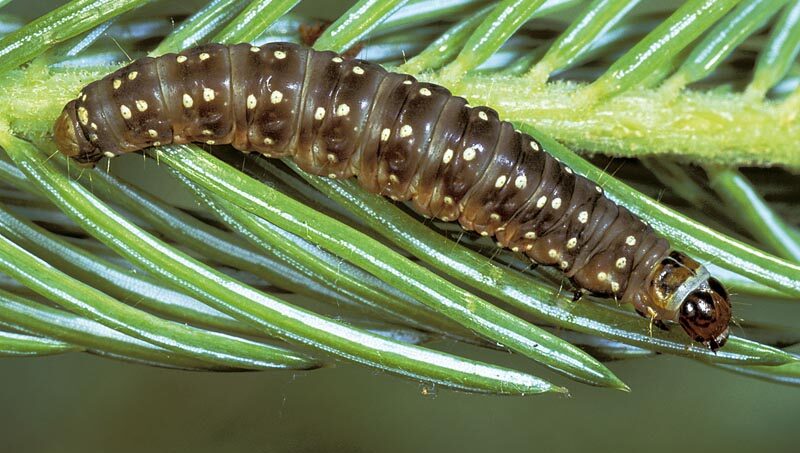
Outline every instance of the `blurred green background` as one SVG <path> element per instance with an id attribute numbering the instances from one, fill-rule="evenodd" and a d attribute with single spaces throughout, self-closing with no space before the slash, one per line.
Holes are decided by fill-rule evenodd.
<path id="1" fill-rule="evenodd" d="M 441 389 L 425 396 L 417 383 L 347 364 L 307 373 L 277 372 L 219 374 L 182 372 L 128 364 L 83 354 L 73 354 L 45 358 L 0 360 L 0 408 L 0 451 L 52 452 L 231 451 L 279 452 L 464 451 L 524 450 L 529 451 L 749 451 L 760 449 L 771 452 L 797 451 L 797 420 L 800 392 L 793 388 L 748 379 L 673 356 L 613 363 L 609 367 L 633 389 L 633 393 L 596 389 L 565 380 L 531 364 L 529 360 L 494 351 L 481 350 L 442 342 L 435 347 L 529 371 L 571 388 L 572 398 L 545 396 L 521 398 L 470 395 Z M 327 18 L 344 10 L 350 2 L 330 1 L 303 4 L 301 11 Z M 8 10 L 31 18 L 63 2 L 14 2 Z"/>
<path id="2" fill-rule="evenodd" d="M 209 452 L 232 451 L 272 452 L 541 451 L 641 451 L 645 452 L 690 451 L 797 451 L 797 421 L 800 393 L 795 389 L 748 379 L 675 357 L 669 357 L 613 363 L 609 367 L 634 390 L 630 394 L 569 383 L 573 397 L 542 396 L 521 398 L 471 395 L 440 389 L 431 396 L 424 396 L 418 384 L 348 364 L 306 373 L 276 372 L 221 374 L 180 372 L 121 363 L 84 354 L 73 354 L 59 357 L 28 359 L 3 359 L 0 364 L 4 384 L 0 390 L 0 451 L 17 452 L 174 451 Z M 496 352 L 469 352 L 475 356 L 529 370 L 531 361 Z M 541 374 L 561 384 L 569 384 L 547 372 Z"/>

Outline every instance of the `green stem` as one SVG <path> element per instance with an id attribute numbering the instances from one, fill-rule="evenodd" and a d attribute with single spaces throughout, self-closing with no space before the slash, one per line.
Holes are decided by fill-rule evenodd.
<path id="1" fill-rule="evenodd" d="M 750 98 L 763 98 L 767 91 L 780 81 L 788 72 L 800 51 L 800 0 L 793 0 L 786 6 L 777 23 L 773 28 L 768 42 L 759 54 L 753 79 L 746 92 Z"/>
<path id="2" fill-rule="evenodd" d="M 207 331 L 164 320 L 124 304 L 94 288 L 70 277 L 34 256 L 4 236 L 0 236 L 0 269 L 41 295 L 69 310 L 127 334 L 187 356 L 223 366 L 238 367 L 251 369 L 292 368 L 306 369 L 319 366 L 316 361 L 284 349 Z"/>
<path id="3" fill-rule="evenodd" d="M 60 354 L 68 352 L 74 352 L 81 351 L 81 348 L 58 340 L 47 338 L 3 331 L 0 330 L 0 357 L 20 357 L 43 356 Z"/>
<path id="4" fill-rule="evenodd" d="M 181 293 L 165 287 L 146 274 L 125 269 L 59 238 L 55 235 L 36 225 L 14 215 L 0 205 L 0 232 L 24 248 L 47 261 L 62 271 L 82 281 L 92 282 L 92 286 L 112 296 L 142 308 L 196 325 L 205 326 L 226 331 L 251 335 L 257 335 L 258 331 L 249 326 L 220 313 Z"/>
<path id="5" fill-rule="evenodd" d="M 534 83 L 544 83 L 552 72 L 570 65 L 582 54 L 588 51 L 596 39 L 603 35 L 633 8 L 641 0 L 595 0 L 587 6 L 578 17 L 574 19 L 568 29 L 562 33 L 538 64 L 531 69 L 529 76 Z"/>
<path id="6" fill-rule="evenodd" d="M 225 165 L 193 146 L 171 146 L 156 149 L 159 159 L 172 167 L 203 188 L 282 228 L 316 244 L 362 268 L 391 285 L 403 290 L 431 308 L 489 339 L 537 360 L 554 369 L 577 379 L 598 385 L 605 385 L 620 388 L 624 385 L 606 368 L 567 343 L 461 289 L 426 269 L 418 267 L 382 243 L 310 208 Z"/>
<path id="7" fill-rule="evenodd" d="M 399 72 L 414 74 L 427 70 L 437 69 L 455 57 L 474 31 L 483 21 L 494 6 L 488 5 L 472 14 L 454 25 L 419 53 L 398 68 Z"/>
<path id="8" fill-rule="evenodd" d="M 188 48 L 203 42 L 220 27 L 229 21 L 243 9 L 247 0 L 212 0 L 204 7 L 184 21 L 155 48 L 149 54 L 153 56 L 157 56 L 180 49 Z"/>
<path id="9" fill-rule="evenodd" d="M 687 0 L 682 6 L 624 55 L 617 60 L 585 93 L 587 97 L 586 103 L 612 96 L 637 86 L 655 71 L 665 66 L 686 47 L 741 0 Z"/>
<path id="10" fill-rule="evenodd" d="M 442 317 L 420 305 L 413 299 L 393 288 L 378 284 L 375 278 L 333 255 L 320 256 L 319 248 L 286 231 L 277 227 L 223 199 L 209 194 L 179 173 L 175 172 L 177 176 L 186 185 L 217 214 L 220 219 L 260 247 L 268 250 L 279 247 L 308 266 L 311 273 L 328 281 L 336 282 L 336 287 L 353 294 L 354 299 L 395 320 L 399 319 L 412 326 L 445 334 L 450 333 L 457 336 L 470 337 L 470 333 L 453 322 L 443 322 Z"/>
<path id="11" fill-rule="evenodd" d="M 40 17 L 18 30 L 0 39 L 0 74 L 11 70 L 35 57 L 55 44 L 88 30 L 120 14 L 148 3 L 151 0 L 74 0 Z"/>
<path id="12" fill-rule="evenodd" d="M 529 394 L 566 391 L 534 376 L 388 340 L 359 329 L 355 329 L 287 303 L 239 283 L 172 248 L 125 220 L 79 185 L 55 169 L 40 152 L 27 143 L 7 134 L 0 134 L 0 142 L 21 170 L 41 187 L 51 200 L 94 236 L 137 265 L 180 287 L 196 298 L 225 313 L 263 328 L 292 342 L 302 344 L 366 365 L 412 378 L 465 390 L 511 394 Z"/>
<path id="13" fill-rule="evenodd" d="M 745 177 L 736 170 L 710 166 L 706 168 L 710 178 L 710 185 L 725 202 L 727 211 L 736 215 L 732 216 L 740 222 L 752 236 L 775 251 L 778 255 L 792 261 L 800 262 L 800 243 L 792 236 L 791 231 L 785 223 L 769 206 Z"/>
<path id="14" fill-rule="evenodd" d="M 356 44 L 359 39 L 371 31 L 403 6 L 408 0 L 360 0 L 345 13 L 340 16 L 334 23 L 330 25 L 314 44 L 315 49 L 326 49 L 333 48 L 341 50 L 347 49 Z"/>
<path id="15" fill-rule="evenodd" d="M 83 179 L 85 186 L 89 185 L 94 192 L 107 199 L 142 217 L 161 234 L 177 243 L 184 244 L 214 261 L 239 269 L 248 271 L 263 278 L 275 286 L 294 292 L 312 295 L 338 303 L 350 305 L 352 301 L 340 295 L 328 286 L 320 283 L 310 272 L 277 248 L 259 253 L 254 252 L 244 241 L 232 234 L 209 225 L 104 172 L 94 172 L 91 183 Z"/>
<path id="16" fill-rule="evenodd" d="M 768 21 L 788 0 L 753 0 L 741 3 L 737 8 L 720 21 L 692 51 L 685 61 L 670 79 L 665 84 L 666 89 L 676 92 L 688 84 L 704 78 L 720 65 L 730 53 L 734 50 L 749 36 Z"/>
<path id="17" fill-rule="evenodd" d="M 470 36 L 453 62 L 443 69 L 442 75 L 444 79 L 454 81 L 463 77 L 467 72 L 476 68 L 498 50 L 526 21 L 530 20 L 545 0 L 502 0 L 487 15 Z"/>
<path id="18" fill-rule="evenodd" d="M 300 1 L 298 0 L 254 0 L 234 19 L 222 30 L 212 38 L 212 42 L 229 43 L 247 42 L 253 39 L 266 29 L 274 22 L 287 13 Z M 165 45 L 165 50 L 176 51 L 175 48 L 167 49 Z"/>
<path id="19" fill-rule="evenodd" d="M 235 369 L 212 364 L 205 361 L 187 357 L 124 334 L 96 322 L 68 312 L 37 303 L 19 296 L 0 290 L 0 323 L 31 334 L 39 335 L 68 343 L 80 349 L 96 354 L 110 356 L 121 359 L 171 368 L 215 370 L 222 371 Z"/>

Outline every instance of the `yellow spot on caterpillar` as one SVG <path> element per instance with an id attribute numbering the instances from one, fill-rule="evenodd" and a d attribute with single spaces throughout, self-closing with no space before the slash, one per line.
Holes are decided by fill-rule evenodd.
<path id="1" fill-rule="evenodd" d="M 83 108 L 82 106 L 77 109 L 77 113 L 79 120 L 81 124 L 86 125 L 88 123 L 89 119 L 89 115 L 88 111 L 84 106 Z"/>
<path id="2" fill-rule="evenodd" d="M 632 246 L 636 245 L 636 238 L 632 235 L 631 235 L 626 238 L 626 243 L 628 246 Z"/>
<path id="3" fill-rule="evenodd" d="M 381 131 L 381 135 L 380 140 L 385 142 L 386 141 L 389 139 L 390 135 L 391 132 L 389 128 L 385 128 Z"/>
<path id="4" fill-rule="evenodd" d="M 531 140 L 530 144 L 531 148 L 535 151 L 540 151 L 540 149 L 541 149 L 539 145 L 535 140 Z"/>
<path id="5" fill-rule="evenodd" d="M 148 105 L 146 101 L 144 100 L 136 100 L 135 103 L 136 107 L 140 112 L 144 112 L 148 109 Z"/>
<path id="6" fill-rule="evenodd" d="M 557 250 L 555 249 L 550 249 L 548 252 L 548 256 L 552 259 L 554 259 L 558 257 L 559 255 Z"/>
<path id="7" fill-rule="evenodd" d="M 394 174 L 390 174 L 389 177 L 390 182 L 394 183 L 398 183 L 399 182 L 399 178 Z"/>
<path id="8" fill-rule="evenodd" d="M 109 151 L 105 151 L 104 153 L 103 151 L 103 155 L 109 158 L 111 158 L 115 157 L 115 155 L 114 153 Z"/>
<path id="9" fill-rule="evenodd" d="M 184 93 L 182 97 L 182 102 L 184 107 L 187 108 L 191 108 L 193 105 L 193 101 L 192 97 L 188 94 Z"/>
<path id="10" fill-rule="evenodd" d="M 215 98 L 215 92 L 213 89 L 209 88 L 204 88 L 203 91 L 203 99 L 207 102 L 213 101 Z"/>
<path id="11" fill-rule="evenodd" d="M 336 63 L 342 63 L 343 61 L 343 59 L 337 56 L 337 57 L 332 58 L 332 61 Z"/>
<path id="12" fill-rule="evenodd" d="M 130 80 L 134 80 L 138 76 L 138 72 L 136 71 L 131 71 L 127 76 L 128 79 Z"/>
<path id="13" fill-rule="evenodd" d="M 337 157 L 336 155 L 332 153 L 328 153 L 326 157 L 329 162 L 334 163 L 337 161 Z"/>
<path id="14" fill-rule="evenodd" d="M 272 145 L 275 143 L 273 139 L 269 137 L 265 137 L 267 138 L 264 138 L 263 143 L 266 145 Z"/>
<path id="15" fill-rule="evenodd" d="M 280 60 L 285 59 L 286 57 L 286 53 L 283 51 L 278 50 L 274 52 L 274 57 Z"/>
<path id="16" fill-rule="evenodd" d="M 502 175 L 498 177 L 495 182 L 495 188 L 502 188 L 505 184 L 507 180 L 507 177 L 504 175 Z"/>
<path id="17" fill-rule="evenodd" d="M 112 86 L 115 90 L 121 87 L 122 81 L 119 79 L 114 79 L 112 82 Z"/>
<path id="18" fill-rule="evenodd" d="M 463 153 L 463 157 L 465 161 L 469 161 L 473 160 L 476 156 L 477 153 L 475 148 L 473 147 L 469 147 L 465 149 Z"/>
<path id="19" fill-rule="evenodd" d="M 490 234 L 486 231 L 481 231 L 480 234 L 481 236 L 485 236 L 484 237 L 489 235 Z"/>
<path id="20" fill-rule="evenodd" d="M 454 155 L 454 151 L 451 149 L 447 149 L 444 154 L 443 157 L 443 162 L 444 164 L 448 164 L 452 159 Z"/>
<path id="21" fill-rule="evenodd" d="M 414 82 L 413 81 L 409 79 L 410 80 L 406 80 L 402 83 L 405 85 L 410 85 Z"/>
<path id="22" fill-rule="evenodd" d="M 448 196 L 445 196 L 443 199 L 444 203 L 448 205 L 452 205 L 454 201 L 452 197 Z"/>
<path id="23" fill-rule="evenodd" d="M 561 261 L 559 265 L 562 270 L 568 269 L 569 265 L 568 261 Z"/>
<path id="24" fill-rule="evenodd" d="M 215 143 L 215 141 L 213 140 L 208 140 L 207 139 L 206 144 L 210 145 L 214 145 Z"/>
<path id="25" fill-rule="evenodd" d="M 161 142 L 160 141 L 156 141 L 154 142 L 153 142 L 152 146 L 157 147 L 155 146 L 160 146 L 161 144 Z"/>
<path id="26" fill-rule="evenodd" d="M 488 121 L 488 118 L 487 114 L 483 111 L 479 111 L 478 115 L 481 120 Z"/>
<path id="27" fill-rule="evenodd" d="M 516 188 L 519 189 L 523 189 L 526 187 L 527 183 L 527 179 L 525 175 L 521 175 L 516 178 L 514 183 Z"/>
<path id="28" fill-rule="evenodd" d="M 573 174 L 573 170 L 569 167 L 564 167 L 564 170 L 569 174 Z"/>
<path id="29" fill-rule="evenodd" d="M 147 132 L 150 137 L 153 138 L 157 137 L 158 134 L 156 130 L 152 129 L 148 129 L 148 131 Z"/>
<path id="30" fill-rule="evenodd" d="M 213 133 L 212 131 L 208 129 L 204 129 L 202 132 L 203 135 L 212 135 Z"/>
<path id="31" fill-rule="evenodd" d="M 618 292 L 620 288 L 619 283 L 615 282 L 611 282 L 611 284 L 610 285 L 613 292 Z M 648 308 L 650 308 L 649 306 Z"/>
<path id="32" fill-rule="evenodd" d="M 494 221 L 498 221 L 501 219 L 500 215 L 496 213 L 492 213 L 490 216 L 490 219 Z"/>
<path id="33" fill-rule="evenodd" d="M 404 138 L 410 136 L 413 132 L 412 126 L 408 125 L 403 125 L 400 130 L 399 137 Z"/>
<path id="34" fill-rule="evenodd" d="M 427 88 L 421 88 L 419 91 L 420 94 L 424 96 L 431 96 L 432 92 Z"/>
<path id="35" fill-rule="evenodd" d="M 98 127 L 96 123 L 92 122 L 90 125 L 92 129 L 97 130 L 98 130 Z"/>
<path id="36" fill-rule="evenodd" d="M 122 117 L 126 119 L 130 119 L 132 116 L 131 111 L 128 107 L 124 105 L 120 105 L 120 110 Z"/>
<path id="37" fill-rule="evenodd" d="M 176 57 L 177 64 L 178 63 L 184 63 L 188 59 L 187 57 L 183 55 L 180 55 Z"/>
<path id="38" fill-rule="evenodd" d="M 595 188 L 597 192 L 602 194 L 603 192 L 602 188 L 599 186 L 595 186 Z"/>
<path id="39" fill-rule="evenodd" d="M 524 233 L 524 238 L 527 239 L 531 240 L 536 238 L 536 233 L 532 231 L 531 231 Z"/>
<path id="40" fill-rule="evenodd" d="M 617 259 L 615 264 L 618 269 L 622 269 L 626 266 L 627 262 L 626 258 L 625 257 L 621 257 Z"/>
<path id="41" fill-rule="evenodd" d="M 562 203 L 561 198 L 554 198 L 551 203 L 551 207 L 556 210 L 560 208 Z"/>
<path id="42" fill-rule="evenodd" d="M 210 58 L 210 55 L 207 53 L 202 53 L 199 55 L 199 59 L 202 61 L 203 61 Z"/>
<path id="43" fill-rule="evenodd" d="M 510 249 L 514 252 L 519 252 L 519 247 L 515 246 Z"/>
<path id="44" fill-rule="evenodd" d="M 588 212 L 586 211 L 581 211 L 578 216 L 578 221 L 583 224 L 587 223 L 588 219 Z"/>
<path id="45" fill-rule="evenodd" d="M 608 276 L 607 275 L 605 272 L 599 272 L 597 275 L 597 279 L 602 282 L 606 281 Z"/>
<path id="46" fill-rule="evenodd" d="M 363 75 L 364 73 L 364 69 L 358 66 L 354 66 L 352 70 L 352 72 L 358 75 Z"/>
<path id="47" fill-rule="evenodd" d="M 277 104 L 281 102 L 283 98 L 283 95 L 281 91 L 276 90 L 271 93 L 270 99 L 272 104 Z"/>
<path id="48" fill-rule="evenodd" d="M 577 238 L 570 238 L 567 243 L 566 245 L 567 249 L 571 249 L 575 247 L 577 244 Z"/>
<path id="49" fill-rule="evenodd" d="M 330 173 L 329 175 L 328 173 L 328 178 L 332 178 L 333 179 L 337 178 L 337 175 L 334 173 Z"/>
<path id="50" fill-rule="evenodd" d="M 344 116 L 348 115 L 350 111 L 350 107 L 346 104 L 341 104 L 337 107 L 336 114 L 338 116 Z"/>
<path id="51" fill-rule="evenodd" d="M 536 206 L 537 208 L 541 208 L 544 207 L 547 202 L 547 197 L 545 196 L 541 196 L 537 201 Z"/>
<path id="52" fill-rule="evenodd" d="M 246 105 L 248 109 L 253 109 L 256 107 L 257 103 L 257 99 L 253 94 L 249 94 L 246 100 Z"/>
<path id="53" fill-rule="evenodd" d="M 325 108 L 321 107 L 318 107 L 315 111 L 314 118 L 317 120 L 322 120 L 325 116 L 326 113 Z"/>

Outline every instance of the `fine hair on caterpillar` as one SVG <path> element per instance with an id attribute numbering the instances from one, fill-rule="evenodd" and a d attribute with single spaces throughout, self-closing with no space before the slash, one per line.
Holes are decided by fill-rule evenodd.
<path id="1" fill-rule="evenodd" d="M 446 221 L 458 221 L 464 228 L 495 239 L 500 245 L 526 255 L 539 264 L 560 268 L 575 287 L 601 297 L 611 297 L 633 305 L 636 311 L 656 322 L 677 321 L 692 339 L 716 350 L 727 341 L 731 311 L 727 292 L 699 263 L 682 253 L 670 249 L 669 243 L 635 215 L 605 197 L 601 188 L 551 157 L 536 139 L 515 129 L 488 107 L 470 107 L 465 100 L 436 85 L 420 82 L 410 76 L 388 72 L 376 64 L 286 43 L 272 43 L 261 46 L 208 44 L 155 58 L 142 58 L 89 85 L 67 104 L 55 125 L 55 139 L 60 152 L 89 167 L 101 159 L 164 144 L 199 142 L 211 145 L 228 144 L 241 151 L 260 153 L 267 157 L 289 157 L 308 173 L 335 178 L 357 177 L 361 187 L 394 200 L 409 201 L 418 213 Z"/>

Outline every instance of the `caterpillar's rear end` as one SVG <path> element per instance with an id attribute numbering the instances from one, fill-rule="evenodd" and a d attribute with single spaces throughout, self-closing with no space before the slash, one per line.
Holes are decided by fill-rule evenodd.
<path id="1" fill-rule="evenodd" d="M 229 145 L 246 152 L 256 151 L 268 157 L 292 157 L 305 171 L 338 179 L 355 175 L 365 189 L 399 200 L 410 200 L 419 213 L 447 221 L 458 220 L 464 228 L 495 237 L 498 244 L 529 256 L 534 262 L 560 268 L 579 289 L 633 304 L 639 313 L 656 321 L 677 321 L 694 340 L 716 349 L 726 341 L 731 313 L 727 292 L 699 264 L 682 253 L 671 251 L 667 242 L 626 209 L 611 202 L 593 182 L 575 174 L 544 151 L 540 143 L 500 120 L 494 110 L 484 107 L 472 107 L 440 86 L 418 82 L 411 76 L 386 72 L 380 66 L 286 43 L 275 43 L 258 47 L 242 44 L 231 46 L 207 45 L 156 58 L 143 58 L 89 85 L 66 107 L 54 126 L 58 148 L 81 164 L 94 165 L 99 159 L 163 144 L 197 142 Z"/>

